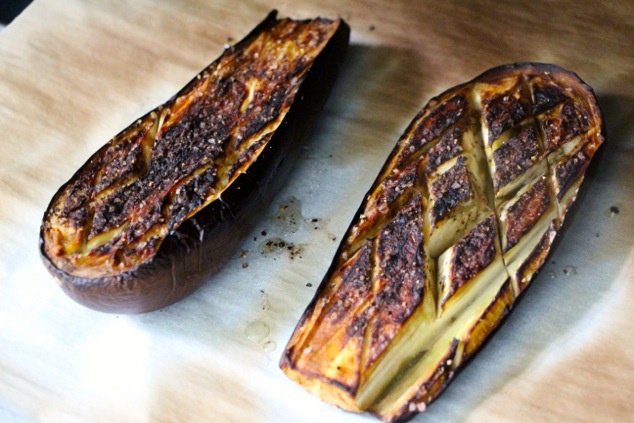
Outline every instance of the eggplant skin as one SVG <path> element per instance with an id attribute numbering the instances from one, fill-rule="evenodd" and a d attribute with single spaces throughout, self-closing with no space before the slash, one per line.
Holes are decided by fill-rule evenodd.
<path id="1" fill-rule="evenodd" d="M 127 314 L 143 313 L 163 308 L 189 295 L 220 270 L 255 224 L 260 210 L 266 207 L 283 184 L 300 151 L 300 147 L 309 134 L 331 91 L 349 43 L 350 29 L 343 20 L 316 19 L 303 21 L 277 20 L 277 11 L 273 11 L 240 42 L 224 51 L 222 56 L 199 74 L 170 100 L 133 123 L 92 156 L 54 196 L 44 215 L 39 238 L 40 254 L 45 265 L 67 295 L 84 306 L 103 312 Z M 160 215 L 158 219 L 168 228 L 155 251 L 138 250 L 122 254 L 124 258 L 132 257 L 120 272 L 115 266 L 94 266 L 87 270 L 66 261 L 61 247 L 54 245 L 55 222 L 65 201 L 81 203 L 82 199 L 73 200 L 74 187 L 85 178 L 95 180 L 95 164 L 104 163 L 102 169 L 109 165 L 104 157 L 115 140 L 135 135 L 146 136 L 158 119 L 173 120 L 171 128 L 179 129 L 177 106 L 196 90 L 200 81 L 210 77 L 215 65 L 231 54 L 235 55 L 256 45 L 260 37 L 277 31 L 277 37 L 292 36 L 283 31 L 285 24 L 317 29 L 308 38 L 316 41 L 320 50 L 311 53 L 313 57 L 298 56 L 298 62 L 306 69 L 302 75 L 286 75 L 284 88 L 298 86 L 293 95 L 287 95 L 290 103 L 272 131 L 264 128 L 258 145 L 222 164 L 229 173 L 228 181 L 212 202 L 189 204 L 194 195 L 184 198 L 171 209 L 175 224 Z M 226 145 L 248 137 L 251 126 L 236 135 L 232 135 Z M 264 104 L 279 102 L 280 94 L 275 99 L 259 99 Z M 116 170 L 113 178 L 125 178 L 125 171 Z M 103 175 L 100 180 L 105 189 L 110 181 Z M 94 224 L 109 225 L 108 219 L 97 222 L 93 216 Z M 80 222 L 87 211 L 79 209 L 78 213 Z M 240 65 L 249 69 L 250 63 L 243 61 Z M 192 117 L 204 122 L 204 110 L 202 117 Z M 133 171 L 148 172 L 137 167 Z M 250 100 L 257 99 L 257 91 Z M 179 194 L 171 192 L 175 200 Z M 244 102 L 241 111 L 247 110 Z M 249 97 L 248 91 L 241 99 Z"/>
<path id="2" fill-rule="evenodd" d="M 367 412 L 386 422 L 409 420 L 435 400 L 504 320 L 547 259 L 555 239 L 578 192 L 592 158 L 605 141 L 605 127 L 594 91 L 575 74 L 553 64 L 519 63 L 494 68 L 431 99 L 415 117 L 397 143 L 353 219 L 317 291 L 298 322 L 280 359 L 280 367 L 291 380 L 326 402 L 352 412 Z"/>

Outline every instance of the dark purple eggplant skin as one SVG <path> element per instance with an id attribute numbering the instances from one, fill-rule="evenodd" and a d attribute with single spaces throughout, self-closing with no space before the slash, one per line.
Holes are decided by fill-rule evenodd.
<path id="1" fill-rule="evenodd" d="M 77 302 L 89 308 L 103 312 L 122 314 L 135 314 L 149 312 L 168 306 L 189 295 L 220 271 L 224 265 L 235 252 L 284 183 L 307 138 L 331 92 L 349 44 L 350 27 L 341 19 L 338 28 L 308 71 L 286 116 L 260 155 L 222 194 L 220 198 L 199 211 L 167 236 L 152 259 L 133 270 L 114 276 L 92 278 L 73 276 L 59 269 L 51 262 L 44 249 L 43 225 L 40 231 L 39 248 L 41 257 L 46 267 L 57 280 L 65 293 Z M 275 22 L 277 11 L 273 11 L 240 42 L 232 48 L 238 48 Z M 67 186 L 70 181 L 61 187 L 51 202 L 51 206 Z M 172 98 L 187 90 L 195 82 L 195 78 Z"/>

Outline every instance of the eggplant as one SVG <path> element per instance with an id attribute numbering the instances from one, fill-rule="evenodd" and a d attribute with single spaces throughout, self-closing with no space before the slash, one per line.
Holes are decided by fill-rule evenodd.
<path id="1" fill-rule="evenodd" d="M 520 63 L 495 68 L 432 99 L 417 115 L 397 143 L 359 209 L 313 299 L 298 322 L 279 363 L 288 377 L 325 401 L 352 412 L 368 412 L 387 422 L 406 420 L 423 410 L 437 397 L 507 315 L 545 261 L 556 236 L 584 178 L 588 165 L 605 138 L 601 113 L 593 90 L 573 73 L 551 64 Z"/>
<path id="2" fill-rule="evenodd" d="M 43 217 L 39 242 L 42 260 L 66 294 L 76 301 L 95 310 L 114 313 L 142 313 L 165 307 L 190 294 L 220 270 L 255 223 L 261 210 L 267 206 L 281 186 L 330 93 L 348 46 L 350 29 L 344 21 L 319 18 L 311 20 L 278 19 L 274 10 L 241 41 L 225 50 L 220 57 L 204 69 L 174 96 L 127 127 L 94 154 L 54 195 Z"/>

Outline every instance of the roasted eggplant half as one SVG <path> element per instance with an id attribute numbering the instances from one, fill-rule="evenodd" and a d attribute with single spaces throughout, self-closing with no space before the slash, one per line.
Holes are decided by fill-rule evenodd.
<path id="1" fill-rule="evenodd" d="M 68 295 L 83 305 L 106 312 L 137 313 L 150 311 L 169 305 L 191 293 L 220 269 L 255 222 L 259 213 L 280 187 L 301 145 L 328 97 L 349 42 L 349 27 L 341 20 L 318 19 L 301 21 L 277 18 L 275 10 L 242 41 L 226 50 L 172 98 L 132 123 L 96 152 L 54 196 L 44 215 L 40 235 L 40 250 L 44 263 Z"/>
<path id="2" fill-rule="evenodd" d="M 465 84 L 450 89 L 429 102 L 406 129 L 363 202 L 315 296 L 299 322 L 281 358 L 281 368 L 293 380 L 322 399 L 349 411 L 372 413 L 387 422 L 408 419 L 432 402 L 508 313 L 546 259 L 554 239 L 577 192 L 594 153 L 604 141 L 602 118 L 593 90 L 572 73 L 551 64 L 514 64 L 493 69 Z"/>

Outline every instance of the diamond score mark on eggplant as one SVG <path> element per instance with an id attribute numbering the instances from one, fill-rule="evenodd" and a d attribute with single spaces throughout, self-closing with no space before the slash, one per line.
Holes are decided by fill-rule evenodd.
<path id="1" fill-rule="evenodd" d="M 143 312 L 165 306 L 190 293 L 224 262 L 253 219 L 253 209 L 261 208 L 280 185 L 298 149 L 328 97 L 349 42 L 349 27 L 341 20 L 316 19 L 300 21 L 277 18 L 275 10 L 241 42 L 229 48 L 172 98 L 135 122 L 107 143 L 57 192 L 45 214 L 41 230 L 40 249 L 45 263 L 67 293 L 84 305 L 110 312 Z"/>
<path id="2" fill-rule="evenodd" d="M 404 420 L 421 411 L 445 388 L 457 370 L 467 361 L 508 312 L 546 258 L 555 235 L 577 193 L 591 159 L 603 140 L 601 115 L 593 91 L 575 75 L 551 64 L 519 64 L 496 68 L 431 100 L 405 131 L 368 194 L 341 245 L 332 266 L 291 337 L 280 364 L 288 376 L 324 400 L 351 411 L 372 413 L 385 421 Z"/>

